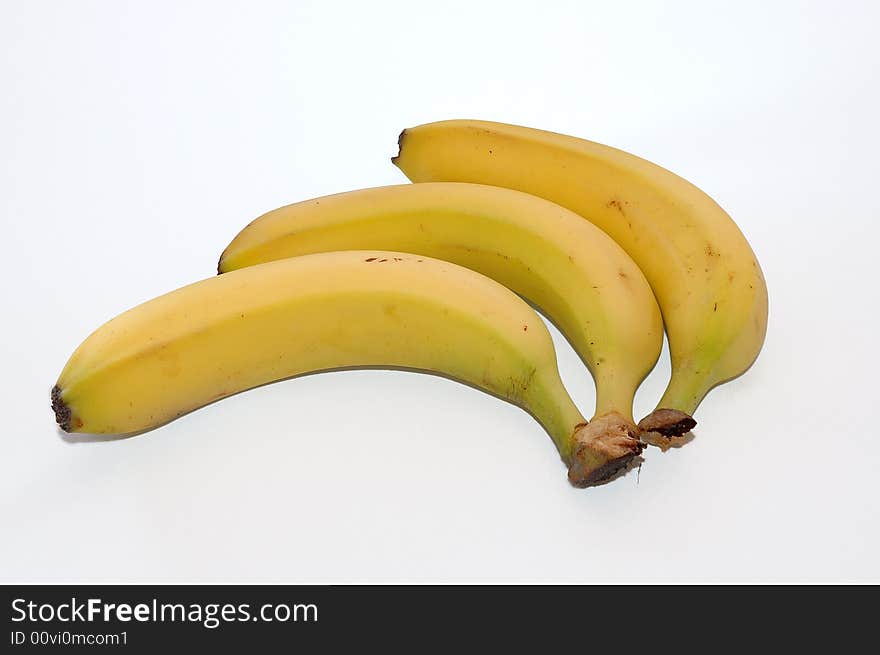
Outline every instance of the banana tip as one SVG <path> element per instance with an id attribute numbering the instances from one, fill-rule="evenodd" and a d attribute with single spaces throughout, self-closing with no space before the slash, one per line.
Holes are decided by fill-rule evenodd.
<path id="1" fill-rule="evenodd" d="M 51 406 L 55 414 L 56 422 L 63 431 L 70 432 L 71 428 L 71 411 L 69 407 L 62 398 L 61 388 L 56 384 L 51 391 Z"/>
<path id="2" fill-rule="evenodd" d="M 397 165 L 402 152 L 404 140 L 406 135 L 407 130 L 405 129 L 400 132 L 397 143 L 398 143 L 398 155 L 391 157 L 391 162 L 395 165 Z"/>
<path id="3" fill-rule="evenodd" d="M 637 437 L 637 429 L 631 422 L 616 412 L 609 413 L 595 418 L 589 423 L 577 426 L 573 436 L 576 444 L 569 468 L 568 477 L 571 484 L 580 488 L 592 486 L 608 482 L 640 456 L 645 446 Z"/>
<path id="4" fill-rule="evenodd" d="M 697 424 L 695 420 L 688 414 L 679 410 L 674 409 L 658 408 L 642 419 L 639 423 L 639 427 L 642 431 L 656 433 L 668 438 L 681 436 L 692 430 Z"/>
<path id="5" fill-rule="evenodd" d="M 572 485 L 578 488 L 582 488 L 599 485 L 611 481 L 620 472 L 628 468 L 631 462 L 639 456 L 641 452 L 641 447 L 635 451 L 611 460 L 603 464 L 586 474 L 573 465 L 569 470 L 569 480 Z"/>

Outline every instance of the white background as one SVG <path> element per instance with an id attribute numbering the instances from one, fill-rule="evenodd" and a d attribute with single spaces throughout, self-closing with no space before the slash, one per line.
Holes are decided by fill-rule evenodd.
<path id="1" fill-rule="evenodd" d="M 880 582 L 880 490 L 876 378 L 878 194 L 878 10 L 874 2 L 395 2 L 17 2 L 0 4 L 0 212 L 3 222 L 2 454 L 0 458 L 0 582 L 209 581 L 262 582 Z M 389 162 L 402 127 L 458 116 L 497 120 L 573 134 L 626 149 L 668 167 L 702 187 L 733 215 L 754 247 L 768 280 L 771 311 L 765 349 L 749 374 L 712 392 L 699 410 L 697 439 L 679 451 L 647 451 L 642 469 L 601 488 L 575 490 L 545 432 L 525 412 L 452 381 L 412 373 L 364 371 L 309 376 L 241 394 L 134 439 L 83 443 L 61 436 L 49 408 L 49 390 L 70 353 L 94 327 L 134 304 L 213 273 L 220 251 L 247 221 L 276 206 L 317 195 L 405 181 Z M 569 346 L 554 331 L 563 379 L 585 413 L 592 413 L 593 383 Z M 636 414 L 650 411 L 665 385 L 669 368 L 666 354 L 638 393 Z"/>

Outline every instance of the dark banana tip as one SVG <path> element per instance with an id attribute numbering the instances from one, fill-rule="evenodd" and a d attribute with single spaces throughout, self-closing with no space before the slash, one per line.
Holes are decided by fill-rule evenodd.
<path id="1" fill-rule="evenodd" d="M 595 417 L 588 423 L 575 426 L 573 437 L 576 444 L 569 462 L 568 480 L 574 486 L 580 488 L 602 484 L 615 478 L 617 474 L 627 469 L 641 454 L 646 445 L 638 439 L 638 431 L 631 421 L 614 411 Z"/>
<path id="2" fill-rule="evenodd" d="M 611 480 L 619 473 L 627 469 L 633 460 L 639 457 L 644 447 L 640 445 L 631 452 L 617 458 L 611 460 L 593 470 L 586 475 L 579 475 L 573 467 L 569 471 L 569 482 L 575 487 L 580 488 L 584 488 L 603 484 Z"/>
<path id="3" fill-rule="evenodd" d="M 61 397 L 62 393 L 59 385 L 54 385 L 51 391 L 51 406 L 55 414 L 56 422 L 63 431 L 70 432 L 71 426 L 71 410 Z"/>
<path id="4" fill-rule="evenodd" d="M 407 130 L 405 129 L 400 132 L 397 143 L 398 143 L 398 154 L 391 158 L 391 162 L 396 165 L 402 153 L 403 145 Z"/>
<path id="5" fill-rule="evenodd" d="M 660 408 L 655 410 L 639 422 L 638 427 L 645 432 L 654 432 L 668 438 L 680 436 L 692 430 L 698 423 L 689 415 L 679 410 Z"/>

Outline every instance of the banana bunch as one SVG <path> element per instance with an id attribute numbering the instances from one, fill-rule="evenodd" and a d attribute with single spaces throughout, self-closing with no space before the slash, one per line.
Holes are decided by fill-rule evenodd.
<path id="1" fill-rule="evenodd" d="M 632 155 L 579 139 L 505 124 L 449 120 L 403 131 L 395 163 L 415 184 L 366 189 L 309 200 L 270 211 L 247 225 L 222 252 L 217 276 L 194 283 L 126 311 L 94 331 L 71 355 L 50 395 L 57 422 L 64 431 L 100 434 L 130 434 L 152 429 L 218 399 L 267 383 L 311 372 L 353 367 L 404 368 L 456 379 L 523 408 L 547 430 L 567 467 L 570 483 L 581 487 L 606 482 L 638 460 L 646 441 L 663 445 L 694 428 L 693 412 L 709 388 L 742 373 L 756 357 L 766 330 L 768 292 L 754 255 L 732 220 L 707 196 L 677 176 Z M 526 301 L 538 308 L 561 329 L 594 377 L 597 401 L 590 420 L 584 417 L 560 381 L 552 340 L 543 322 Z M 634 392 L 659 357 L 665 325 L 673 363 L 672 379 L 656 410 L 636 424 L 633 415 Z"/>
<path id="2" fill-rule="evenodd" d="M 672 365 L 671 380 L 656 409 L 639 423 L 640 428 L 673 437 L 694 428 L 693 414 L 708 390 L 745 372 L 757 357 L 767 332 L 768 294 L 762 271 L 746 239 L 728 214 L 704 192 L 666 169 L 628 153 L 601 144 L 541 130 L 484 121 L 454 120 L 432 123 L 404 130 L 399 137 L 399 154 L 391 160 L 414 182 L 455 181 L 488 184 L 524 191 L 555 202 L 581 215 L 615 240 L 641 268 L 659 303 L 669 342 Z"/>

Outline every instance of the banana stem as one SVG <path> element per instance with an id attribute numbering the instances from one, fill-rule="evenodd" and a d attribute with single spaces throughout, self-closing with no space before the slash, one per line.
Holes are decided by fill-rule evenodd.
<path id="1" fill-rule="evenodd" d="M 572 438 L 575 426 L 587 423 L 586 419 L 571 399 L 561 382 L 556 371 L 552 371 L 548 374 L 537 373 L 525 393 L 527 397 L 524 404 L 550 435 L 563 459 L 568 463 L 573 452 L 575 444 Z"/>
<path id="2" fill-rule="evenodd" d="M 702 374 L 685 368 L 674 369 L 670 381 L 665 392 L 657 406 L 677 410 L 689 415 L 693 414 L 712 385 L 709 381 L 708 372 Z"/>
<path id="3" fill-rule="evenodd" d="M 634 423 L 632 409 L 635 392 L 638 382 L 632 383 L 612 376 L 596 377 L 596 399 L 595 416 L 601 416 L 612 412 L 616 412 L 631 423 Z"/>

